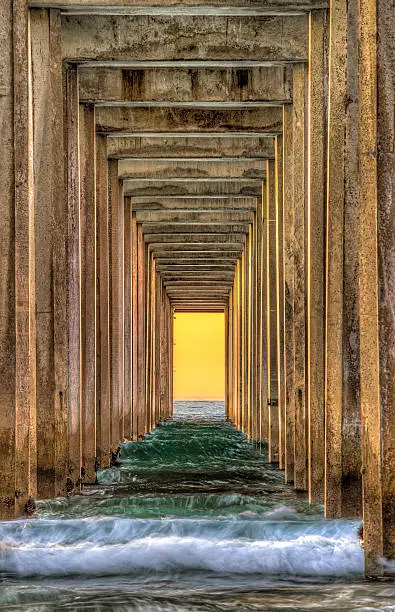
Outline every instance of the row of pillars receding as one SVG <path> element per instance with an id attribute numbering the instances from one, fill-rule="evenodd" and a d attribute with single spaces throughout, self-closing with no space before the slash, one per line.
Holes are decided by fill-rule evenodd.
<path id="1" fill-rule="evenodd" d="M 324 503 L 327 517 L 364 516 L 366 574 L 378 575 L 384 570 L 377 559 L 394 556 L 395 264 L 395 218 L 393 200 L 393 68 L 391 64 L 391 6 L 382 0 L 333 1 L 329 10 L 314 10 L 295 20 L 295 37 L 277 36 L 292 20 L 269 18 L 271 46 L 290 44 L 289 58 L 305 36 L 308 58 L 291 62 L 292 97 L 279 107 L 217 115 L 224 124 L 231 118 L 248 134 L 261 126 L 261 141 L 273 143 L 273 154 L 267 153 L 261 179 L 255 177 L 254 206 L 245 217 L 232 212 L 218 232 L 201 222 L 204 233 L 171 235 L 172 224 L 146 223 L 135 208 L 130 169 L 117 160 L 108 131 L 137 130 L 150 118 L 149 132 L 179 129 L 182 121 L 207 121 L 189 113 L 133 112 L 126 107 L 114 109 L 81 98 L 80 62 L 93 62 L 91 48 L 98 45 L 97 57 L 105 62 L 126 51 L 122 15 L 111 16 L 112 29 L 104 16 L 62 16 L 61 10 L 29 9 L 23 0 L 2 4 L 0 57 L 5 66 L 0 87 L 0 122 L 3 138 L 0 150 L 1 259 L 0 278 L 0 517 L 20 516 L 30 498 L 60 496 L 94 480 L 97 469 L 109 466 L 123 439 L 137 440 L 172 412 L 173 309 L 224 309 L 226 322 L 226 408 L 228 417 L 254 441 L 268 440 L 269 459 L 285 471 L 285 481 L 308 493 L 310 501 Z M 165 242 L 168 255 L 176 245 L 233 245 L 235 267 L 231 282 L 214 288 L 188 289 L 188 281 L 170 288 L 156 262 L 156 246 Z M 250 18 L 246 40 L 255 26 Z"/>

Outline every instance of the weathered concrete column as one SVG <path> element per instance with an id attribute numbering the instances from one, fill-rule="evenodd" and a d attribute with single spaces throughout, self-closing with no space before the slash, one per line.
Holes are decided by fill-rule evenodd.
<path id="1" fill-rule="evenodd" d="M 268 405 L 269 385 L 269 376 L 268 353 L 267 347 L 268 343 L 267 299 L 268 286 L 267 265 L 267 246 L 268 242 L 267 237 L 268 232 L 267 211 L 267 194 L 266 181 L 262 185 L 261 197 L 259 203 L 259 216 L 262 221 L 261 267 L 261 358 L 261 396 L 260 400 L 261 406 L 260 422 L 261 434 L 261 441 L 269 441 L 269 409 Z"/>
<path id="2" fill-rule="evenodd" d="M 393 161 L 393 141 L 389 143 L 386 131 L 394 137 L 393 100 L 394 68 L 389 61 L 394 39 L 390 24 L 393 19 L 393 11 L 387 9 L 378 23 L 377 2 L 368 2 L 361 0 L 358 6 L 358 41 L 359 45 L 358 64 L 358 120 L 359 136 L 358 193 L 360 210 L 359 225 L 359 293 L 361 414 L 362 420 L 362 468 L 365 571 L 368 576 L 382 575 L 383 569 L 380 560 L 385 550 L 394 556 L 394 509 L 389 506 L 394 500 L 393 470 L 394 466 L 394 430 L 390 433 L 389 427 L 394 421 L 394 402 L 391 408 L 387 400 L 394 398 L 394 336 L 394 314 L 393 310 L 394 294 L 394 236 L 391 231 L 394 227 L 393 207 L 393 185 L 389 163 L 391 148 Z M 378 100 L 378 74 L 384 91 Z M 380 64 L 379 74 L 377 67 L 379 37 L 381 41 L 379 60 Z M 392 300 L 392 313 L 388 317 L 388 306 Z M 383 298 L 383 304 L 379 312 L 379 296 Z M 378 144 L 380 148 L 379 167 L 377 156 Z M 393 476 L 385 476 L 384 483 L 381 478 L 387 472 Z M 385 522 L 385 548 L 384 541 L 383 518 Z"/>
<path id="3" fill-rule="evenodd" d="M 137 383 L 138 379 L 137 372 L 137 333 L 138 319 L 137 288 L 137 271 L 138 267 L 137 254 L 137 231 L 136 214 L 133 210 L 133 201 L 131 198 L 132 218 L 131 222 L 132 238 L 132 292 L 131 296 L 132 304 L 132 439 L 137 441 L 138 435 L 138 390 Z"/>
<path id="4" fill-rule="evenodd" d="M 240 393 L 239 388 L 240 382 L 239 363 L 240 359 L 239 336 L 240 333 L 239 328 L 239 269 L 240 263 L 238 259 L 236 263 L 235 278 L 233 288 L 233 393 L 232 391 L 233 399 L 233 421 L 238 428 L 239 403 Z"/>
<path id="5" fill-rule="evenodd" d="M 96 186 L 95 182 L 96 176 L 95 158 L 96 154 L 95 114 L 93 105 L 84 104 L 79 107 L 79 147 L 80 169 L 80 212 L 81 258 L 81 386 L 82 408 L 82 463 L 84 470 L 84 481 L 95 482 L 96 440 Z"/>
<path id="6" fill-rule="evenodd" d="M 173 392 L 173 384 L 174 362 L 174 311 L 171 305 L 170 299 L 168 297 L 169 319 L 169 354 L 170 352 L 169 359 L 169 416 L 173 416 L 173 403 L 174 399 Z"/>
<path id="7" fill-rule="evenodd" d="M 109 466 L 111 446 L 110 404 L 111 398 L 110 371 L 110 282 L 109 259 L 109 222 L 108 199 L 108 175 L 107 142 L 105 136 L 96 136 L 96 199 L 97 221 L 97 306 L 97 352 L 98 356 L 97 371 L 97 454 L 99 463 L 102 468 Z"/>
<path id="8" fill-rule="evenodd" d="M 66 255 L 67 221 L 67 206 L 65 186 L 62 76 L 61 63 L 61 28 L 59 11 L 41 10 L 31 12 L 32 81 L 34 129 L 34 141 L 33 145 L 34 167 L 35 233 L 36 237 L 35 258 L 38 282 L 36 286 L 36 395 L 37 403 L 36 422 L 40 434 L 37 447 L 37 494 L 39 498 L 53 497 L 66 492 L 67 464 L 67 398 L 66 394 L 67 376 L 67 329 L 65 297 L 67 292 Z"/>
<path id="9" fill-rule="evenodd" d="M 395 468 L 395 321 L 393 305 L 395 300 L 395 208 L 393 191 L 394 155 L 393 145 L 395 136 L 394 113 L 394 76 L 393 53 L 394 45 L 393 4 L 384 0 L 377 1 L 377 103 L 377 149 L 378 223 L 379 227 L 378 246 L 378 255 L 379 293 L 378 297 L 379 317 L 380 398 L 381 402 L 382 446 L 382 508 L 383 530 L 383 553 L 386 558 L 394 560 L 395 556 L 395 482 L 393 476 Z"/>
<path id="10" fill-rule="evenodd" d="M 29 497 L 36 496 L 35 333 L 34 225 L 33 174 L 31 151 L 32 147 L 32 118 L 29 64 L 29 29 L 27 3 L 23 1 L 1 3 L 0 19 L 3 34 L 0 38 L 0 55 L 2 67 L 2 77 L 0 93 L 0 123 L 2 127 L 2 146 L 0 152 L 1 171 L 0 176 L 1 238 L 0 247 L 0 280 L 3 293 L 0 303 L 0 376 L 2 382 L 0 392 L 0 458 L 2 469 L 2 476 L 0 484 L 0 518 L 12 518 L 22 512 Z"/>
<path id="11" fill-rule="evenodd" d="M 124 280 L 123 261 L 124 201 L 120 189 L 118 177 L 118 161 L 109 159 L 109 212 L 110 234 L 110 273 L 111 277 L 110 290 L 110 344 L 111 394 L 111 445 L 112 451 L 116 450 L 123 437 L 123 410 L 124 356 L 123 337 L 124 332 L 123 309 L 123 284 Z"/>
<path id="12" fill-rule="evenodd" d="M 145 370 L 144 375 L 145 383 L 145 432 L 150 432 L 152 423 L 151 400 L 151 373 L 152 369 L 151 358 L 151 343 L 152 339 L 151 332 L 151 279 L 152 275 L 151 258 L 152 257 L 147 244 L 144 245 L 144 258 L 145 280 L 144 290 L 145 292 L 145 308 L 144 312 L 145 332 Z"/>
<path id="13" fill-rule="evenodd" d="M 155 372 L 154 381 L 155 393 L 154 416 L 154 421 L 156 425 L 161 419 L 161 359 L 162 355 L 161 350 L 161 336 L 163 332 L 162 323 L 162 295 L 163 287 L 160 274 L 157 270 L 155 273 L 155 345 Z"/>
<path id="14" fill-rule="evenodd" d="M 359 384 L 358 243 L 359 211 L 357 191 L 357 158 L 356 107 L 357 99 L 355 66 L 357 61 L 356 16 L 356 5 L 351 3 L 346 7 L 343 3 L 334 2 L 330 16 L 328 135 L 326 246 L 327 259 L 326 264 L 326 368 L 325 427 L 326 431 L 325 508 L 327 517 L 361 516 L 361 433 Z"/>
<path id="15" fill-rule="evenodd" d="M 294 487 L 301 490 L 307 490 L 307 412 L 305 383 L 306 379 L 306 372 L 305 349 L 306 345 L 305 330 L 305 298 L 306 294 L 305 277 L 305 233 L 306 167 L 306 116 L 305 112 L 306 100 L 306 69 L 304 64 L 297 64 L 293 70 L 293 148 L 294 158 L 293 165 L 294 245 L 293 253 L 294 273 L 294 326 L 295 360 L 294 380 L 295 390 L 295 434 Z"/>
<path id="16" fill-rule="evenodd" d="M 255 276 L 255 242 L 253 226 L 250 224 L 248 237 L 249 247 L 249 260 L 248 273 L 249 277 L 248 306 L 248 353 L 249 357 L 248 362 L 248 434 L 251 441 L 253 438 L 253 422 L 255 411 L 255 395 L 254 391 L 255 373 L 254 371 L 256 359 L 255 348 L 255 327 L 254 323 L 256 291 Z"/>
<path id="17" fill-rule="evenodd" d="M 146 412 L 145 385 L 145 322 L 144 315 L 145 311 L 144 307 L 145 301 L 145 285 L 144 280 L 145 276 L 144 267 L 144 239 L 141 224 L 138 224 L 137 229 L 137 400 L 138 438 L 146 433 L 145 426 Z"/>
<path id="18" fill-rule="evenodd" d="M 283 137 L 278 135 L 275 139 L 275 221 L 276 243 L 276 327 L 277 367 L 278 391 L 279 431 L 279 465 L 280 469 L 284 469 L 285 463 L 285 418 L 284 395 L 284 319 L 283 315 L 284 311 L 284 273 L 283 250 Z"/>
<path id="19" fill-rule="evenodd" d="M 240 404 L 239 427 L 244 432 L 245 397 L 245 389 L 246 381 L 245 377 L 246 365 L 246 317 L 245 304 L 246 282 L 246 262 L 245 264 L 246 256 L 246 247 L 244 247 L 240 263 L 240 343 Z"/>
<path id="20" fill-rule="evenodd" d="M 124 432 L 124 436 L 128 439 L 132 439 L 133 424 L 132 401 L 132 213 L 131 198 L 125 196 L 124 201 L 124 333 Z"/>
<path id="21" fill-rule="evenodd" d="M 275 164 L 273 160 L 268 160 L 266 164 L 266 258 L 266 285 L 267 289 L 266 296 L 267 344 L 267 368 L 268 392 L 267 397 L 268 417 L 269 462 L 279 462 L 279 420 L 278 397 L 277 339 L 277 313 L 276 290 L 276 203 L 275 180 Z"/>
<path id="22" fill-rule="evenodd" d="M 81 480 L 82 454 L 81 356 L 81 296 L 80 273 L 80 201 L 79 154 L 78 139 L 79 121 L 78 74 L 76 65 L 69 65 L 65 70 L 64 78 L 65 96 L 65 131 L 67 159 L 67 185 L 68 219 L 67 254 L 68 285 L 67 298 L 68 359 L 68 395 L 67 400 L 68 416 L 67 420 L 68 430 L 68 469 L 69 475 L 68 488 L 75 486 L 80 486 Z"/>
<path id="23" fill-rule="evenodd" d="M 326 86 L 327 76 L 327 11 L 312 11 L 309 15 L 309 85 L 308 140 L 307 236 L 307 391 L 308 427 L 308 489 L 310 502 L 324 503 L 325 464 L 325 212 L 326 190 L 326 161 L 327 111 Z"/>
<path id="24" fill-rule="evenodd" d="M 293 107 L 286 104 L 283 108 L 283 248 L 284 270 L 284 309 L 283 313 L 284 321 L 284 396 L 285 442 L 284 457 L 285 479 L 287 483 L 294 483 L 295 425 L 295 388 L 294 384 L 295 366 L 294 306 L 294 211 L 293 198 L 294 186 L 293 171 L 294 165 L 293 142 Z"/>

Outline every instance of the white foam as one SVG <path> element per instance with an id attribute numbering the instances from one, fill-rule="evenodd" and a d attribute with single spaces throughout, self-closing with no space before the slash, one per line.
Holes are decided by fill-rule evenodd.
<path id="1" fill-rule="evenodd" d="M 17 521 L 12 523 L 0 523 L 0 539 L 3 543 L 0 553 L 0 572 L 8 572 L 20 575 L 110 575 L 147 572 L 178 572 L 200 570 L 245 574 L 261 573 L 266 575 L 323 576 L 340 577 L 363 574 L 363 553 L 356 536 L 355 523 L 346 521 L 285 522 L 257 521 L 196 520 L 188 519 L 164 520 L 114 519 L 103 519 Z"/>

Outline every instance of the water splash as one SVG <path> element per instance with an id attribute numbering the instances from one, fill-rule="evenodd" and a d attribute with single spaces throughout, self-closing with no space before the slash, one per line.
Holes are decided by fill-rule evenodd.
<path id="1" fill-rule="evenodd" d="M 24 609 L 28 592 L 32 601 L 73 601 L 78 596 L 82 610 L 101 601 L 104 609 L 125 610 L 264 610 L 268 596 L 275 609 L 291 605 L 296 609 L 317 608 L 320 598 L 328 598 L 331 581 L 347 581 L 348 589 L 342 596 L 346 605 L 339 609 L 353 610 L 362 591 L 363 553 L 357 538 L 358 521 L 339 520 L 325 521 L 321 505 L 308 505 L 306 498 L 285 485 L 280 471 L 268 463 L 264 448 L 257 448 L 247 441 L 244 435 L 225 420 L 223 404 L 179 403 L 174 420 L 160 424 L 144 441 L 121 445 L 121 466 L 99 472 L 99 484 L 80 495 L 39 502 L 37 516 L 33 519 L 0 523 L 0 581 L 3 574 L 3 587 L 0 591 L 0 605 Z M 368 609 L 386 609 L 377 605 L 391 600 L 387 590 L 380 594 L 373 586 Z M 302 608 L 297 607 L 301 591 L 306 595 Z"/>

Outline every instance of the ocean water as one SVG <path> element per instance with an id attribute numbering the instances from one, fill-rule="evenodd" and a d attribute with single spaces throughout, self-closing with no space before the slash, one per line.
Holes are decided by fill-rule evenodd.
<path id="1" fill-rule="evenodd" d="M 356 536 L 360 521 L 324 520 L 322 506 L 308 504 L 305 497 L 283 484 L 283 473 L 268 463 L 265 448 L 256 448 L 245 439 L 244 435 L 225 420 L 224 407 L 221 402 L 177 402 L 173 420 L 163 423 L 142 441 L 121 445 L 120 467 L 100 471 L 96 487 L 87 487 L 82 495 L 38 502 L 37 514 L 31 519 L 0 523 L 0 610 L 84 610 L 145 611 L 324 610 L 395 611 L 395 588 L 389 580 L 368 582 L 363 579 L 363 552 Z"/>

